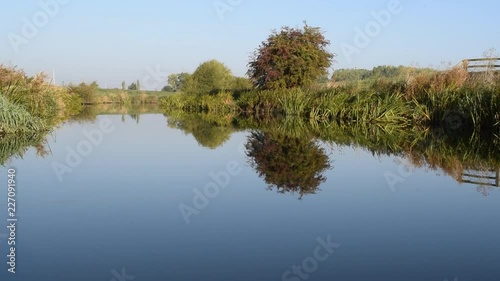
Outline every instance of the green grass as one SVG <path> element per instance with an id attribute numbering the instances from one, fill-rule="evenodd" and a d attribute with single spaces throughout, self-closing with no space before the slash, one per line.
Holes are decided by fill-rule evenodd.
<path id="1" fill-rule="evenodd" d="M 81 105 L 82 101 L 79 96 L 71 94 L 66 88 L 51 85 L 46 82 L 46 76 L 39 74 L 30 78 L 23 72 L 14 68 L 9 68 L 0 66 L 0 99 L 2 111 L 0 114 L 0 134 L 9 134 L 30 133 L 36 131 L 45 131 L 65 120 L 70 116 L 78 113 L 81 109 Z"/>
<path id="2" fill-rule="evenodd" d="M 176 94 L 176 92 L 155 91 L 144 91 L 130 90 L 112 89 L 103 89 L 99 88 L 98 90 L 97 88 L 97 94 L 102 95 L 111 94 L 115 94 L 126 93 L 130 95 L 139 95 L 144 93 L 145 94 L 153 96 L 161 97 L 170 96 Z"/>
<path id="3" fill-rule="evenodd" d="M 297 89 L 237 92 L 232 93 L 231 110 L 241 112 L 246 115 L 269 116 L 290 116 L 324 122 L 335 121 L 346 123 L 390 124 L 394 126 L 407 127 L 411 126 L 456 127 L 467 130 L 500 132 L 500 79 L 498 75 L 489 77 L 469 74 L 459 69 L 445 72 L 424 72 L 408 77 L 404 80 L 400 77 L 392 80 L 384 78 L 342 83 L 329 89 Z M 193 112 L 223 111 L 228 102 L 216 98 L 220 95 L 204 95 L 198 96 L 177 94 L 162 98 L 161 106 L 166 110 L 177 109 Z"/>
<path id="4" fill-rule="evenodd" d="M 232 93 L 228 92 L 218 92 L 220 93 L 209 95 L 183 94 L 179 93 L 161 98 L 159 103 L 161 107 L 167 110 L 182 110 L 186 112 L 210 112 L 224 114 L 228 112 L 232 112 L 240 110 L 235 102 Z"/>
<path id="5" fill-rule="evenodd" d="M 0 135 L 11 134 L 25 134 L 49 129 L 48 128 L 47 124 L 43 122 L 41 118 L 32 115 L 24 108 L 11 102 L 4 96 L 0 94 L 0 108 L 2 109 L 0 112 Z"/>

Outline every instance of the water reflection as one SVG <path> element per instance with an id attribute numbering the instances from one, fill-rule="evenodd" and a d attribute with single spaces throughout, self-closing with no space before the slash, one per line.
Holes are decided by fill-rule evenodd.
<path id="1" fill-rule="evenodd" d="M 253 168 L 271 188 L 281 193 L 294 192 L 300 195 L 314 194 L 325 180 L 324 172 L 330 168 L 329 158 L 320 144 L 334 144 L 339 146 L 358 147 L 371 152 L 375 156 L 386 155 L 390 157 L 397 156 L 406 159 L 413 167 L 434 170 L 444 173 L 460 183 L 477 186 L 478 191 L 486 195 L 493 189 L 500 186 L 500 136 L 492 132 L 464 132 L 460 134 L 426 128 L 410 128 L 388 127 L 366 124 L 347 124 L 307 122 L 301 119 L 268 119 L 242 118 L 230 114 L 226 115 L 167 113 L 167 125 L 171 128 L 182 130 L 185 134 L 193 136 L 201 146 L 210 149 L 215 149 L 223 145 L 235 132 L 250 131 L 246 144 L 247 155 Z M 50 149 L 46 144 L 46 138 L 51 134 L 41 134 L 18 136 L 0 136 L 0 165 L 6 165 L 11 157 L 22 157 L 30 148 L 34 148 L 40 158 L 50 154 Z M 141 114 L 162 113 L 157 107 L 151 106 L 130 107 L 117 105 L 86 107 L 83 112 L 67 122 L 86 123 L 95 122 L 97 115 L 108 114 L 129 116 L 137 122 L 141 123 Z"/>
<path id="2" fill-rule="evenodd" d="M 253 131 L 249 136 L 246 144 L 247 154 L 251 161 L 251 165 L 270 187 L 270 189 L 276 188 L 279 193 L 291 192 L 300 194 L 300 198 L 307 194 L 315 194 L 319 187 L 327 179 L 321 174 L 331 167 L 329 157 L 325 154 L 325 150 L 321 147 L 312 139 L 292 137 L 284 135 L 279 135 L 258 131 Z"/>
<path id="3" fill-rule="evenodd" d="M 49 149 L 46 145 L 46 141 L 47 133 L 39 133 L 41 134 L 17 135 L 8 135 L 0 136 L 0 166 L 6 165 L 11 158 L 20 158 L 33 146 L 36 150 L 37 156 L 44 157 L 50 153 Z"/>
<path id="4" fill-rule="evenodd" d="M 47 139 L 53 134 L 50 132 L 40 132 L 35 134 L 23 135 L 0 135 L 0 166 L 6 166 L 12 158 L 21 158 L 31 148 L 35 149 L 37 156 L 43 158 L 51 154 L 50 148 L 47 144 Z M 64 123 L 68 124 L 77 123 L 79 124 L 92 123 L 96 122 L 98 115 L 122 115 L 122 120 L 125 121 L 125 116 L 128 115 L 139 124 L 141 114 L 161 113 L 161 111 L 157 105 L 134 105 L 112 104 L 101 104 L 103 105 L 91 106 L 85 106 L 81 112 L 77 115 L 72 117 Z"/>
<path id="5" fill-rule="evenodd" d="M 491 132 L 448 131 L 441 129 L 396 127 L 365 124 L 348 124 L 308 122 L 301 119 L 259 119 L 228 116 L 221 118 L 207 114 L 184 115 L 180 118 L 167 115 L 171 127 L 180 129 L 194 136 L 201 145 L 213 149 L 223 144 L 233 132 L 251 130 L 246 146 L 252 166 L 271 188 L 275 187 L 280 192 L 298 192 L 301 196 L 314 193 L 325 179 L 320 175 L 330 167 L 327 158 L 317 142 L 341 146 L 358 147 L 371 152 L 375 156 L 403 157 L 415 168 L 429 169 L 443 172 L 462 184 L 477 185 L 478 191 L 486 195 L 494 188 L 499 187 L 500 163 L 500 136 Z"/>
<path id="6" fill-rule="evenodd" d="M 249 118 L 221 117 L 206 115 L 142 115 L 138 112 L 125 112 L 116 109 L 111 117 L 117 128 L 63 183 L 59 183 L 49 164 L 65 160 L 67 144 L 74 148 L 82 137 L 81 130 L 90 129 L 97 124 L 68 124 L 47 137 L 54 155 L 42 161 L 33 158 L 36 147 L 40 156 L 50 152 L 47 144 L 43 150 L 44 136 L 19 138 L 18 136 L 0 139 L 2 162 L 14 153 L 20 157 L 31 147 L 25 161 L 12 161 L 23 173 L 23 217 L 25 250 L 18 253 L 30 270 L 20 274 L 19 280 L 36 280 L 35 274 L 51 281 L 50 266 L 39 261 L 56 261 L 68 270 L 58 274 L 69 280 L 96 280 L 118 266 L 135 266 L 129 273 L 143 280 L 158 280 L 157 276 L 173 276 L 171 280 L 230 280 L 234 276 L 251 276 L 253 280 L 279 280 L 284 272 L 312 253 L 316 237 L 330 235 L 343 246 L 315 274 L 315 280 L 363 280 L 369 275 L 375 280 L 434 280 L 457 274 L 467 280 L 491 280 L 500 251 L 493 242 L 500 232 L 499 225 L 494 223 L 499 207 L 495 191 L 488 200 L 476 193 L 476 182 L 487 179 L 492 186 L 480 184 L 477 190 L 486 195 L 496 188 L 494 179 L 500 158 L 498 137 L 486 134 L 450 135 L 419 128 L 395 128 L 358 124 L 343 126 L 336 124 L 319 124 L 298 119 L 253 120 Z M 193 190 L 206 187 L 213 179 L 209 173 L 224 168 L 229 161 L 243 162 L 248 159 L 252 167 L 246 166 L 217 197 L 204 202 Z M 403 184 L 397 193 L 391 193 L 383 178 L 386 169 L 397 173 L 398 167 L 391 162 L 399 159 L 415 168 L 416 175 Z M 194 223 L 187 226 L 179 211 L 180 204 L 199 206 L 209 201 Z M 395 275 L 392 268 L 378 270 L 378 265 L 393 264 L 409 276 Z M 63 263 L 79 256 L 87 257 L 78 267 L 68 267 Z M 149 237 L 138 244 L 138 225 Z M 85 265 L 93 263 L 104 265 L 95 271 L 89 271 Z M 192 275 L 193 261 L 200 261 L 197 277 Z M 430 169 L 446 172 L 445 178 L 438 179 Z M 208 149 L 201 149 L 187 139 L 195 138 Z M 239 155 L 235 148 L 242 144 L 247 156 Z M 466 186 L 459 189 L 452 177 Z M 239 261 L 233 257 L 239 253 L 246 253 Z M 415 269 L 415 264 L 423 264 L 425 270 Z M 124 246 L 130 254 L 123 260 Z M 126 123 L 119 122 L 122 115 L 126 116 Z M 329 156 L 330 146 L 334 147 L 334 154 Z M 473 179 L 472 174 L 486 177 Z M 134 122 L 128 114 L 137 115 Z M 165 269 L 161 273 L 150 268 Z M 88 113 L 87 120 L 96 118 Z M 248 264 L 259 265 L 257 270 Z M 217 151 L 209 150 L 222 145 Z M 102 115 L 97 120 L 108 119 Z M 56 202 L 72 202 L 63 205 Z"/>
<path id="7" fill-rule="evenodd" d="M 85 106 L 83 109 L 78 115 L 71 117 L 68 121 L 69 123 L 73 122 L 82 123 L 94 123 L 98 115 L 122 115 L 122 121 L 125 122 L 125 118 L 127 115 L 134 120 L 135 120 L 138 125 L 140 122 L 140 115 L 147 114 L 158 114 L 163 113 L 158 106 L 153 104 L 128 105 L 122 104 L 99 104 L 101 105 Z"/>
<path id="8" fill-rule="evenodd" d="M 180 114 L 168 116 L 167 122 L 169 127 L 182 130 L 185 134 L 193 136 L 201 146 L 211 149 L 215 149 L 223 145 L 226 141 L 230 139 L 231 135 L 235 130 L 231 126 L 232 117 L 224 118 L 212 119 L 210 115 L 202 114 L 188 114 L 180 113 Z"/>

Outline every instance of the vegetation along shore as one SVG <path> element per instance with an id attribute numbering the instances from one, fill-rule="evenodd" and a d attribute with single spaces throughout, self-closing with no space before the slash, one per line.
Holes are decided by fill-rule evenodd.
<path id="1" fill-rule="evenodd" d="M 330 43 L 324 38 L 321 29 L 305 25 L 301 28 L 283 27 L 280 31 L 275 31 L 260 45 L 252 56 L 248 65 L 248 78 L 235 77 L 223 63 L 213 60 L 201 64 L 193 74 L 183 73 L 170 75 L 166 80 L 168 84 L 162 92 L 140 91 L 139 81 L 126 88 L 124 82 L 121 89 L 108 90 L 100 89 L 97 83 L 70 85 L 66 87 L 51 85 L 43 74 L 29 77 L 22 70 L 0 66 L 0 135 L 21 133 L 28 134 L 47 131 L 72 116 L 78 115 L 87 105 L 104 104 L 136 105 L 141 104 L 158 104 L 166 112 L 179 111 L 199 113 L 206 112 L 223 116 L 228 113 L 250 118 L 297 117 L 314 122 L 348 124 L 383 124 L 401 128 L 445 127 L 450 129 L 489 132 L 498 135 L 500 130 L 500 78 L 497 71 L 469 72 L 466 67 L 459 66 L 443 71 L 426 68 L 382 66 L 369 70 L 346 69 L 336 70 L 330 78 L 328 72 L 332 65 L 335 55 L 326 50 Z"/>

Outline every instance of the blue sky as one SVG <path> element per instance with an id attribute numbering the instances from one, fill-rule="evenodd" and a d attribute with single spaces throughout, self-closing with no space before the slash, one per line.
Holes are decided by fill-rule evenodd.
<path id="1" fill-rule="evenodd" d="M 500 5 L 497 1 L 403 0 L 340 1 L 318 0 L 284 0 L 266 1 L 260 0 L 136 1 L 128 0 L 88 1 L 66 0 L 4 1 L 0 13 L 0 63 L 17 66 L 32 74 L 42 71 L 50 73 L 55 69 L 58 83 L 65 83 L 97 80 L 101 86 L 119 87 L 122 81 L 149 80 L 147 88 L 161 88 L 164 82 L 152 77 L 181 72 L 193 72 L 201 62 L 214 59 L 224 62 L 236 75 L 244 76 L 250 55 L 269 34 L 272 29 L 278 29 L 282 26 L 301 26 L 305 19 L 310 26 L 320 26 L 331 43 L 330 50 L 337 55 L 334 68 L 371 68 L 378 65 L 408 65 L 442 67 L 442 62 L 455 64 L 464 58 L 481 57 L 484 51 L 491 48 L 500 49 L 500 19 L 498 12 Z M 355 45 L 358 29 L 366 33 L 367 27 L 370 32 L 361 45 Z M 41 3 L 48 3 L 58 1 L 53 13 L 48 14 Z M 26 21 L 35 25 L 36 31 L 24 36 Z M 381 12 L 386 15 L 390 13 L 390 20 L 377 21 L 373 14 Z M 387 6 L 399 2 L 398 13 L 393 13 Z M 346 45 L 357 49 L 350 57 L 345 50 Z"/>

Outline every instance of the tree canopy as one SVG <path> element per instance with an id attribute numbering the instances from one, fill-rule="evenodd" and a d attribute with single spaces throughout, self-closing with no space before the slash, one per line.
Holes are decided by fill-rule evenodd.
<path id="1" fill-rule="evenodd" d="M 128 90 L 137 90 L 138 88 L 136 83 L 133 83 L 128 86 Z"/>
<path id="2" fill-rule="evenodd" d="M 316 82 L 319 78 L 328 73 L 328 69 L 331 65 L 334 57 L 327 49 L 330 43 L 323 35 L 319 27 L 311 27 L 306 24 L 303 28 L 296 28 L 284 27 L 279 31 L 273 30 L 271 35 L 261 45 L 253 54 L 248 65 L 249 68 L 247 74 L 257 88 L 264 89 L 279 89 L 308 86 Z"/>
<path id="3" fill-rule="evenodd" d="M 185 92 L 189 94 L 212 94 L 218 91 L 230 89 L 231 85 L 233 81 L 233 77 L 228 67 L 222 63 L 216 60 L 211 60 L 201 64 L 193 74 L 185 77 L 184 85 L 182 89 Z"/>
<path id="4" fill-rule="evenodd" d="M 187 79 L 190 75 L 191 74 L 186 73 L 182 72 L 184 73 L 178 73 L 169 75 L 168 78 L 168 86 L 170 91 L 177 91 L 183 87 Z"/>

